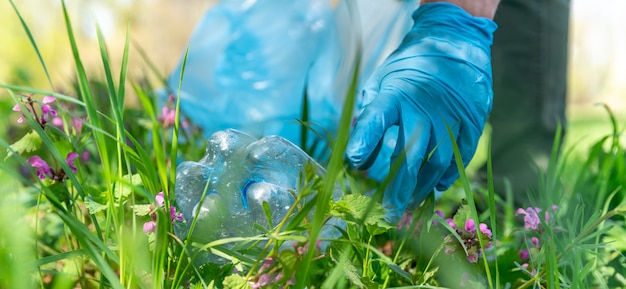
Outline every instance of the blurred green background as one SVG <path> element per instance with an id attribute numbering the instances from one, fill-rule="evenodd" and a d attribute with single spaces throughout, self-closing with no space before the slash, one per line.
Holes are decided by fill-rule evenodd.
<path id="1" fill-rule="evenodd" d="M 622 15 L 626 8 L 626 0 L 573 0 L 572 5 L 570 40 L 568 108 L 569 127 L 566 142 L 585 149 L 585 144 L 594 140 L 597 136 L 609 133 L 611 129 L 606 112 L 594 103 L 601 102 L 607 103 L 622 121 L 626 120 L 626 36 L 626 18 Z M 100 57 L 95 34 L 94 22 L 98 22 L 105 35 L 113 65 L 120 63 L 127 24 L 132 40 L 129 63 L 129 76 L 135 80 L 151 75 L 146 64 L 139 55 L 137 46 L 142 47 L 162 75 L 167 75 L 178 61 L 195 24 L 215 1 L 171 0 L 70 0 L 66 1 L 78 40 L 82 58 L 90 78 L 103 80 Z M 53 82 L 57 90 L 66 91 L 73 81 L 73 62 L 65 30 L 60 0 L 14 0 L 31 30 L 49 70 Z M 26 85 L 44 89 L 50 89 L 35 52 L 21 26 L 19 19 L 8 1 L 0 1 L 0 83 Z M 0 135 L 6 136 L 6 124 L 13 123 L 18 115 L 3 112 L 0 116 Z M 6 99 L 6 92 L 0 90 L 0 99 Z M 137 98 L 127 97 L 127 101 L 134 102 Z M 481 162 L 480 152 L 474 163 Z M 5 105 L 10 110 L 10 103 Z"/>

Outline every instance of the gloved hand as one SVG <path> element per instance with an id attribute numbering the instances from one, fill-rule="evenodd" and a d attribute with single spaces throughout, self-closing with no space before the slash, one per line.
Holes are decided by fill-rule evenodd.
<path id="1" fill-rule="evenodd" d="M 452 144 L 447 127 L 451 128 L 465 167 L 474 154 L 485 123 L 492 106 L 492 77 L 490 57 L 490 47 L 496 24 L 487 18 L 474 17 L 455 5 L 442 2 L 422 4 L 413 14 L 414 25 L 399 47 L 373 74 L 363 87 L 364 106 L 358 118 L 346 151 L 347 158 L 358 169 L 368 169 L 379 154 L 385 132 L 394 125 L 399 127 L 395 149 L 391 156 L 391 163 L 406 152 L 406 156 L 383 197 L 383 205 L 387 211 L 386 218 L 393 223 L 397 222 L 406 209 L 417 207 L 435 188 L 440 191 L 446 190 L 459 176 L 454 158 Z"/>

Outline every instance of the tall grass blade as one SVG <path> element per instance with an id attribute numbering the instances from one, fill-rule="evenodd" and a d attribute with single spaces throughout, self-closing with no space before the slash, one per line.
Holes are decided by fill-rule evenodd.
<path id="1" fill-rule="evenodd" d="M 470 208 L 471 214 L 471 218 L 474 219 L 475 224 L 480 224 L 477 211 L 473 193 L 470 186 L 470 182 L 468 178 L 464 167 L 464 163 L 462 158 L 451 127 L 446 124 L 446 129 L 447 127 L 449 137 L 453 147 L 454 158 L 459 172 L 459 178 L 462 184 L 468 204 Z M 482 257 L 484 267 L 486 274 L 488 283 L 490 288 L 494 288 L 494 281 L 493 283 L 490 267 L 486 258 Z M 481 230 L 476 230 L 477 236 L 481 250 L 484 252 L 487 244 L 484 244 L 481 236 L 482 234 Z"/>
<path id="2" fill-rule="evenodd" d="M 358 83 L 358 75 L 360 64 L 360 57 L 361 53 L 359 48 L 350 84 L 343 107 L 342 113 L 340 119 L 337 136 L 334 143 L 322 189 L 318 194 L 315 212 L 310 233 L 309 244 L 315 244 L 330 206 L 330 201 L 338 176 L 343 170 L 343 164 L 345 149 L 347 145 L 349 136 L 352 117 L 352 113 L 355 103 L 356 92 Z M 303 260 L 303 268 L 297 272 L 296 279 L 296 288 L 303 288 L 305 280 L 307 280 L 310 266 L 315 251 L 314 246 L 310 246 Z"/>
<path id="3" fill-rule="evenodd" d="M 9 1 L 17 15 L 18 16 L 22 26 L 29 39 L 30 42 L 35 51 L 44 71 L 49 84 L 52 90 L 55 90 L 54 86 L 52 82 L 46 65 L 40 52 L 40 51 L 32 34 L 21 14 L 15 5 L 13 1 L 14 0 L 9 0 Z"/>

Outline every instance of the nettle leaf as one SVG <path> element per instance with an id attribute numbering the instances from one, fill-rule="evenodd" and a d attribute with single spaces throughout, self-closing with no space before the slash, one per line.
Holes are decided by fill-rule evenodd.
<path id="1" fill-rule="evenodd" d="M 134 213 L 138 216 L 145 216 L 151 213 L 152 209 L 153 208 L 151 204 L 138 204 L 132 206 L 133 208 Z"/>
<path id="2" fill-rule="evenodd" d="M 56 182 L 46 187 L 51 191 L 51 193 L 56 197 L 59 202 L 63 202 L 67 200 L 69 197 L 69 192 L 65 184 L 60 182 Z"/>
<path id="3" fill-rule="evenodd" d="M 373 281 L 366 277 L 361 277 L 361 281 L 363 285 L 363 288 L 372 289 L 378 289 L 380 284 Z"/>
<path id="4" fill-rule="evenodd" d="M 456 227 L 459 228 L 465 228 L 465 224 L 468 219 L 471 219 L 471 211 L 468 205 L 466 200 L 463 199 L 461 205 L 458 209 L 453 217 L 453 221 Z"/>
<path id="5" fill-rule="evenodd" d="M 42 141 L 41 137 L 39 135 L 36 131 L 32 131 L 24 135 L 21 139 L 10 145 L 10 149 L 7 149 L 7 155 L 4 160 L 6 160 L 13 155 L 13 151 L 20 155 L 27 153 L 33 152 L 37 150 L 41 147 Z"/>
<path id="6" fill-rule="evenodd" d="M 95 214 L 102 211 L 106 210 L 108 207 L 107 205 L 103 204 L 102 204 L 98 202 L 92 198 L 91 197 L 87 197 L 84 202 L 84 203 L 90 214 Z"/>
<path id="7" fill-rule="evenodd" d="M 233 274 L 233 275 L 228 276 L 224 279 L 222 284 L 224 289 L 250 289 L 252 288 L 250 284 L 241 276 L 237 274 Z"/>
<path id="8" fill-rule="evenodd" d="M 128 175 L 128 174 L 123 176 L 121 181 L 119 181 L 115 187 L 114 193 L 115 197 L 119 199 L 119 198 L 126 197 L 132 192 L 134 187 L 139 186 L 143 184 L 141 178 L 142 177 L 138 174 Z"/>
<path id="9" fill-rule="evenodd" d="M 367 288 L 363 282 L 357 268 L 348 260 L 345 261 L 347 262 L 343 262 L 343 267 L 346 278 L 350 281 L 353 286 L 357 287 L 362 289 Z"/>
<path id="10" fill-rule="evenodd" d="M 376 202 L 370 198 L 366 196 L 358 194 L 350 194 L 342 197 L 339 201 L 331 203 L 330 215 L 341 218 L 348 222 L 356 223 L 362 220 L 367 229 L 370 234 L 375 235 L 382 233 L 394 227 L 384 220 L 385 212 L 381 204 Z"/>

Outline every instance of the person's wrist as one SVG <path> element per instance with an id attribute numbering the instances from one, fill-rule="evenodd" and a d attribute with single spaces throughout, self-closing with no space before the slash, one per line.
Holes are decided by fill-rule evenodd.
<path id="1" fill-rule="evenodd" d="M 453 4 L 458 6 L 464 10 L 471 15 L 477 17 L 483 17 L 488 19 L 493 20 L 496 10 L 500 0 L 421 0 L 420 3 L 445 2 Z"/>

